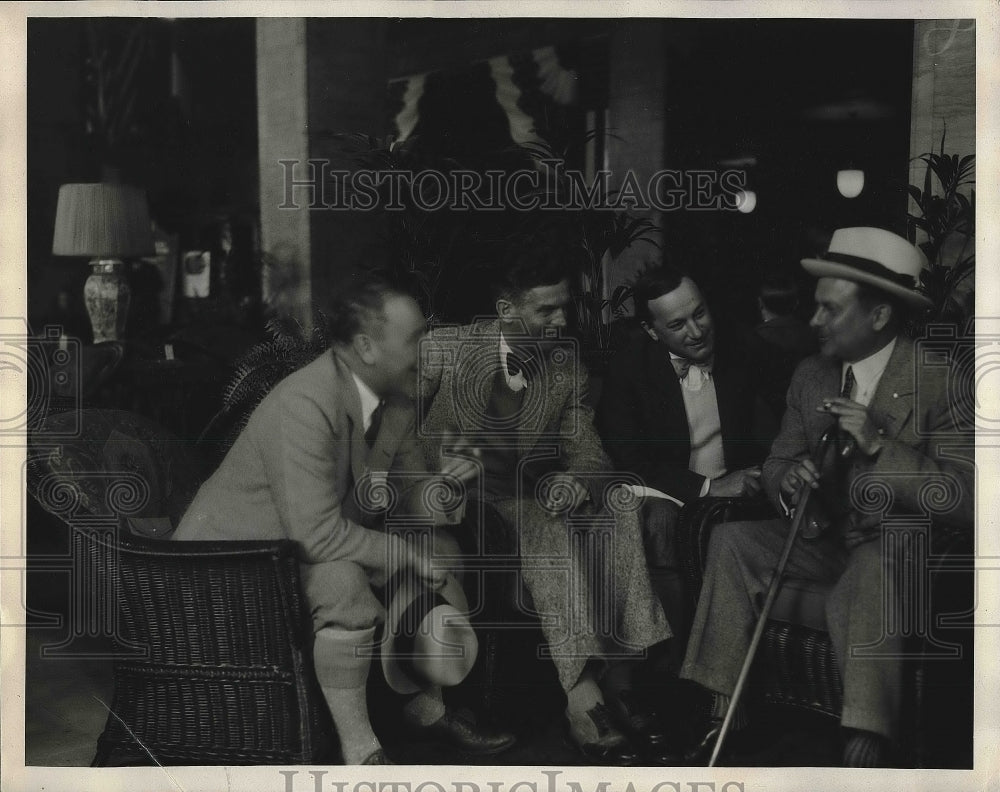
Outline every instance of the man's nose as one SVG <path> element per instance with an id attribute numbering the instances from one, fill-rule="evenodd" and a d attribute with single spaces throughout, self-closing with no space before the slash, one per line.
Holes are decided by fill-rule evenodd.
<path id="1" fill-rule="evenodd" d="M 695 321 L 688 322 L 687 332 L 689 337 L 694 340 L 699 340 L 704 336 L 705 328 Z"/>
<path id="2" fill-rule="evenodd" d="M 567 326 L 566 311 L 564 308 L 559 308 L 553 315 L 549 323 L 551 327 L 561 328 Z"/>

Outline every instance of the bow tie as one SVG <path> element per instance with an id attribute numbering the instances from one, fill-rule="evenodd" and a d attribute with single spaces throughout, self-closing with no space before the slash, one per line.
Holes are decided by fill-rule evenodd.
<path id="1" fill-rule="evenodd" d="M 679 380 L 683 380 L 687 378 L 690 370 L 693 367 L 702 373 L 702 379 L 705 379 L 711 372 L 711 362 L 698 363 L 682 358 L 671 358 L 671 363 Z"/>

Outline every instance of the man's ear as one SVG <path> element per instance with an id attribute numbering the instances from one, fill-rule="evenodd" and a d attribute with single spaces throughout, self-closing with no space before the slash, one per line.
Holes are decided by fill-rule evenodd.
<path id="1" fill-rule="evenodd" d="M 891 319 L 892 315 L 892 306 L 883 303 L 876 306 L 873 310 L 871 316 L 872 327 L 875 332 L 879 332 L 884 329 Z"/>
<path id="2" fill-rule="evenodd" d="M 641 326 L 649 336 L 653 340 L 659 342 L 659 337 L 654 328 L 644 321 L 640 323 Z"/>
<path id="3" fill-rule="evenodd" d="M 512 302 L 505 298 L 502 297 L 497 299 L 495 305 L 497 317 L 502 321 L 506 322 L 510 320 L 511 315 L 514 311 L 514 306 Z"/>
<path id="4" fill-rule="evenodd" d="M 373 339 L 365 333 L 357 333 L 352 340 L 352 347 L 357 356 L 367 365 L 373 365 L 376 361 L 377 355 Z"/>

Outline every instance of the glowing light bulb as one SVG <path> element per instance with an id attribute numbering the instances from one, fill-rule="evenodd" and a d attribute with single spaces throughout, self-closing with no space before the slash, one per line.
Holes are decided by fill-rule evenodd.
<path id="1" fill-rule="evenodd" d="M 751 190 L 742 190 L 736 194 L 736 208 L 742 213 L 748 214 L 753 212 L 756 206 L 757 201 L 757 197 L 755 192 Z"/>
<path id="2" fill-rule="evenodd" d="M 855 169 L 844 169 L 837 172 L 837 186 L 838 190 L 842 196 L 849 199 L 857 197 L 863 191 L 865 180 L 865 175 L 863 170 Z"/>

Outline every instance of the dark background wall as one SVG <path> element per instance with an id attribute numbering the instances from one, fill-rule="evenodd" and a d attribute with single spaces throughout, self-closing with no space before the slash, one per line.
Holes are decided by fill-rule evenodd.
<path id="1" fill-rule="evenodd" d="M 33 325 L 52 319 L 76 321 L 81 338 L 89 336 L 89 325 L 82 307 L 82 285 L 89 272 L 84 261 L 52 257 L 51 248 L 58 187 L 64 183 L 113 178 L 143 186 L 147 189 L 152 217 L 166 232 L 177 234 L 182 249 L 205 246 L 221 219 L 231 219 L 244 228 L 254 225 L 258 209 L 254 19 L 135 20 L 131 19 L 45 19 L 29 19 L 27 79 L 28 199 L 28 306 Z M 123 131 L 110 146 L 93 127 L 93 60 L 103 42 L 114 52 L 124 50 L 129 35 L 137 35 L 136 85 Z M 56 306 L 60 292 L 71 302 L 67 309 Z"/>
<path id="2" fill-rule="evenodd" d="M 666 91 L 642 111 L 663 115 L 667 132 L 658 155 L 669 169 L 717 169 L 727 159 L 751 153 L 757 161 L 751 172 L 759 199 L 755 213 L 678 211 L 663 215 L 664 254 L 693 268 L 728 311 L 747 316 L 753 309 L 747 294 L 763 272 L 794 267 L 799 257 L 816 251 L 836 226 L 867 223 L 903 230 L 909 140 L 913 23 L 873 20 L 642 20 L 663 31 L 664 49 L 648 53 L 651 74 L 665 67 Z M 90 331 L 79 302 L 87 267 L 50 256 L 57 186 L 68 181 L 97 179 L 111 171 L 148 189 L 154 218 L 167 230 L 180 235 L 182 248 L 202 246 L 221 218 L 234 218 L 252 228 L 258 219 L 258 189 L 254 19 L 147 20 L 144 83 L 137 100 L 135 130 L 112 153 L 101 149 L 87 132 L 88 58 L 93 55 L 87 25 L 104 25 L 111 36 L 136 21 L 34 19 L 29 24 L 28 81 L 28 167 L 29 315 L 36 324 L 60 313 L 55 301 L 62 292 L 85 333 Z M 550 44 L 562 46 L 605 41 L 628 30 L 628 20 L 340 20 L 317 20 L 308 26 L 310 147 L 312 156 L 327 156 L 336 132 L 388 133 L 390 125 L 378 87 L 396 76 L 459 67 L 494 56 Z M 313 279 L 318 290 L 327 290 L 341 264 L 363 265 L 373 256 L 365 223 L 327 218 L 313 232 Z M 866 191 L 856 200 L 843 199 L 836 191 L 835 172 L 850 161 L 867 171 Z M 584 71 L 588 101 L 600 103 L 624 86 L 608 85 L 607 71 Z M 839 106 L 861 108 L 855 116 L 816 118 L 812 110 Z M 613 133 L 628 137 L 626 123 Z"/>

